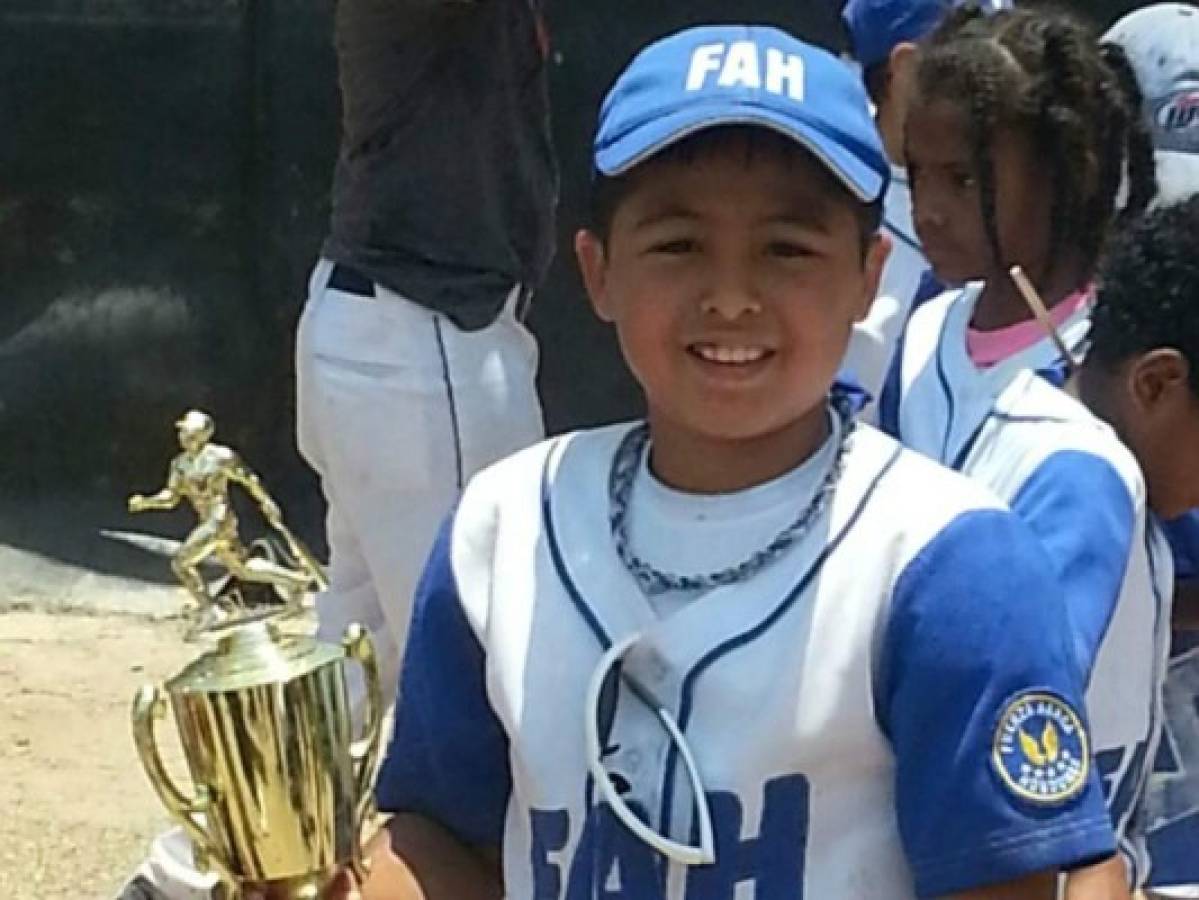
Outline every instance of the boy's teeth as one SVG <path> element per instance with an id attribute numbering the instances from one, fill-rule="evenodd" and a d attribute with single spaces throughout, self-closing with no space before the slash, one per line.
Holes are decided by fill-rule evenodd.
<path id="1" fill-rule="evenodd" d="M 707 361 L 725 364 L 745 364 L 757 361 L 764 357 L 766 353 L 764 349 L 756 347 L 732 347 L 700 344 L 695 347 L 696 352 Z"/>

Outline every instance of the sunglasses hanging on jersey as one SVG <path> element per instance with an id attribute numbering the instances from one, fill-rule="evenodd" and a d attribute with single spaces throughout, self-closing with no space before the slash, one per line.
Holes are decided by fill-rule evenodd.
<path id="1" fill-rule="evenodd" d="M 694 758 L 673 715 L 653 694 L 621 670 L 625 653 L 643 637 L 636 632 L 611 647 L 602 657 L 590 681 L 586 701 L 586 751 L 589 770 L 599 788 L 602 797 L 617 818 L 639 839 L 673 861 L 690 866 L 715 863 L 715 843 L 710 809 Z M 615 714 L 616 702 L 621 685 L 627 686 L 655 715 L 679 753 L 689 780 L 698 824 L 698 846 L 681 843 L 660 834 L 644 822 L 625 801 L 622 791 L 604 764 L 605 747 Z"/>

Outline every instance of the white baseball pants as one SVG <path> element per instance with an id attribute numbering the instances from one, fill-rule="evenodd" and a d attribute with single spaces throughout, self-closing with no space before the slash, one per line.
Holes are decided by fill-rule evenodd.
<path id="1" fill-rule="evenodd" d="M 535 386 L 537 347 L 531 333 L 515 318 L 516 293 L 495 323 L 481 331 L 463 332 L 448 319 L 377 285 L 371 299 L 327 287 L 333 265 L 323 259 L 315 268 L 297 336 L 297 430 L 300 452 L 318 474 L 328 506 L 329 588 L 317 601 L 321 636 L 338 641 L 349 622 L 361 622 L 375 638 L 386 704 L 393 700 L 415 587 L 441 522 L 450 511 L 462 487 L 475 471 L 543 437 L 543 421 Z"/>

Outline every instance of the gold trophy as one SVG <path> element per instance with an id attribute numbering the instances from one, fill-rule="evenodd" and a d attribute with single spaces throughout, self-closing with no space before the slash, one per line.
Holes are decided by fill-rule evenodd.
<path id="1" fill-rule="evenodd" d="M 218 874 L 229 897 L 242 898 L 248 885 L 288 900 L 316 900 L 344 867 L 364 876 L 361 834 L 370 814 L 383 710 L 373 646 L 362 627 L 351 625 L 341 645 L 326 644 L 284 626 L 297 618 L 307 588 L 325 584 L 315 559 L 283 525 L 279 510 L 251 471 L 228 448 L 210 443 L 215 428 L 209 416 L 192 410 L 176 423 L 183 452 L 172 462 L 167 487 L 151 498 L 131 497 L 130 510 L 169 508 L 187 498 L 201 521 L 176 552 L 172 566 L 197 606 L 190 638 L 216 642 L 164 685 L 142 687 L 132 707 L 133 734 L 142 763 L 163 804 L 193 840 L 197 868 Z M 284 537 L 291 566 L 242 545 L 228 495 L 230 483 L 240 483 L 259 504 L 272 527 Z M 190 794 L 177 785 L 162 762 L 154 725 L 166 715 L 169 700 L 194 788 Z M 351 661 L 363 667 L 368 705 L 361 738 L 355 739 L 344 670 Z M 199 564 L 211 556 L 230 574 L 222 590 L 212 592 L 198 571 Z"/>

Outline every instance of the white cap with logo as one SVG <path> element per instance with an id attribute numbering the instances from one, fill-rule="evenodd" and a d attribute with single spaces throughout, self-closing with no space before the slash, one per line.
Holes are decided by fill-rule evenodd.
<path id="1" fill-rule="evenodd" d="M 1199 7 L 1185 3 L 1168 2 L 1154 4 L 1134 11 L 1119 20 L 1104 36 L 1104 41 L 1117 44 L 1125 50 L 1145 97 L 1144 112 L 1156 152 L 1160 203 L 1172 203 L 1199 192 Z"/>

